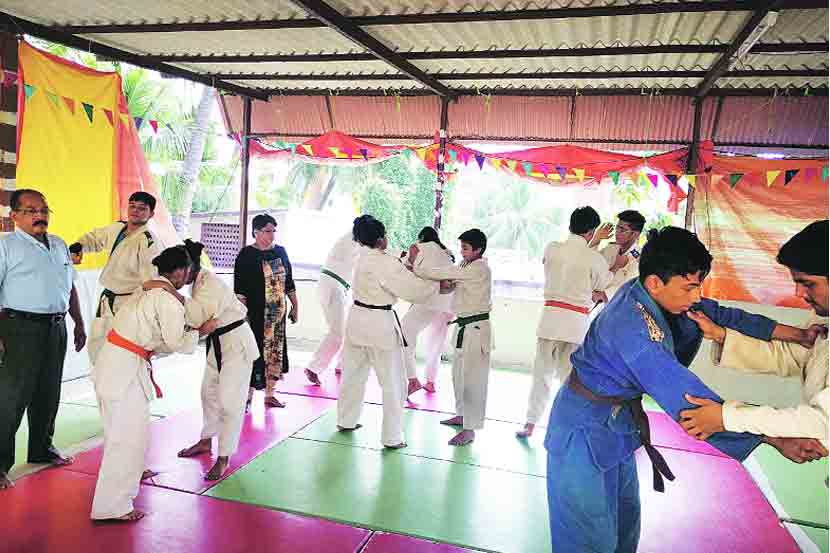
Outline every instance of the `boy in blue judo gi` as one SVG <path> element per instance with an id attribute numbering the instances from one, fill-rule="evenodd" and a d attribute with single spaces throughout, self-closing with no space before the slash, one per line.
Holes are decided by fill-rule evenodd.
<path id="1" fill-rule="evenodd" d="M 667 226 L 645 245 L 640 258 L 639 277 L 624 284 L 591 326 L 582 346 L 572 355 L 573 373 L 559 391 L 551 411 L 545 443 L 548 454 L 548 497 L 553 553 L 635 553 L 640 536 L 640 498 L 634 451 L 644 445 L 653 467 L 654 489 L 664 491 L 663 478 L 675 479 L 659 451 L 651 445 L 647 418 L 642 407 L 641 396 L 648 393 L 676 421 L 680 411 L 692 407 L 684 398 L 684 394 L 721 401 L 688 367 L 704 338 L 696 323 L 684 314 L 691 309 L 702 312 L 720 325 L 764 341 L 776 337 L 801 340 L 796 331 L 767 318 L 724 307 L 701 296 L 701 284 L 710 270 L 712 257 L 695 235 L 682 229 Z M 799 446 L 790 439 L 772 439 L 750 434 L 720 432 L 707 439 L 710 444 L 731 457 L 743 461 L 764 439 L 784 453 Z"/>

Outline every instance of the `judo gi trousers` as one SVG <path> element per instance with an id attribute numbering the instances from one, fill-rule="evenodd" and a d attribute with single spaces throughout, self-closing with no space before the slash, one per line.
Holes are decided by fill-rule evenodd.
<path id="1" fill-rule="evenodd" d="M 403 355 L 400 348 L 387 350 L 370 347 L 358 346 L 347 342 L 344 348 L 343 361 L 343 377 L 337 403 L 338 425 L 344 428 L 354 428 L 359 421 L 362 413 L 364 396 L 370 367 L 374 368 L 375 373 L 382 390 L 383 403 L 382 444 L 388 446 L 393 446 L 404 442 L 402 423 L 404 404 L 406 397 L 406 382 L 403 365 Z"/>
<path id="2" fill-rule="evenodd" d="M 537 350 L 533 368 L 532 384 L 528 404 L 526 422 L 534 425 L 538 424 L 541 417 L 552 397 L 552 390 L 554 377 L 558 380 L 560 385 L 565 382 L 572 369 L 570 358 L 571 354 L 578 348 L 578 344 L 556 340 L 550 340 L 542 338 L 537 338 Z"/>
<path id="3" fill-rule="evenodd" d="M 222 348 L 222 363 L 221 372 L 217 369 L 215 350 L 211 349 L 208 355 L 201 388 L 203 419 L 202 439 L 211 438 L 218 435 L 218 456 L 229 457 L 236 452 L 238 445 L 245 412 L 245 406 L 250 382 L 251 362 L 246 356 L 243 345 L 232 340 L 235 330 L 228 334 Z M 240 330 L 249 332 L 247 324 Z"/>
<path id="4" fill-rule="evenodd" d="M 308 366 L 309 370 L 319 375 L 325 372 L 333 363 L 336 367 L 341 363 L 342 358 L 347 311 L 351 303 L 351 293 L 341 284 L 329 276 L 323 275 L 320 279 L 318 287 L 319 298 L 328 329 L 326 334 L 321 341 Z"/>
<path id="5" fill-rule="evenodd" d="M 424 329 L 428 329 L 425 345 L 426 363 L 426 377 L 428 381 L 435 382 L 440 364 L 440 357 L 444 350 L 449 329 L 448 323 L 453 319 L 452 313 L 448 313 L 415 303 L 407 312 L 401 322 L 402 332 L 408 345 L 404 350 L 404 358 L 407 378 L 417 378 L 416 360 L 415 360 L 417 337 Z"/>
<path id="6" fill-rule="evenodd" d="M 142 474 L 145 468 L 145 454 L 148 441 L 149 401 L 137 375 L 127 387 L 123 395 L 116 399 L 102 399 L 99 393 L 99 406 L 104 428 L 104 452 L 93 499 L 91 518 L 95 519 L 118 518 L 133 511 L 133 501 L 138 493 Z"/>
<path id="7" fill-rule="evenodd" d="M 491 330 L 490 321 L 486 320 L 466 325 L 464 332 L 461 348 L 456 348 L 452 368 L 452 375 L 456 409 L 456 415 L 463 417 L 463 430 L 475 430 L 482 429 L 484 424 L 490 367 L 491 345 Z M 457 344 L 458 328 L 453 335 L 453 344 Z"/>

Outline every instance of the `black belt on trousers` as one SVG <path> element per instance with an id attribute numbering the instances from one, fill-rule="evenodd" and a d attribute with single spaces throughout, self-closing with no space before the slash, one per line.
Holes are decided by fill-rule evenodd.
<path id="1" fill-rule="evenodd" d="M 0 311 L 0 319 L 13 319 L 18 318 L 28 320 L 35 322 L 42 322 L 54 324 L 60 323 L 65 317 L 66 313 L 35 313 L 6 308 Z"/>
<path id="2" fill-rule="evenodd" d="M 212 346 L 214 348 L 217 367 L 217 371 L 221 373 L 222 362 L 221 343 L 219 339 L 221 336 L 247 323 L 246 319 L 242 319 L 222 327 L 217 328 L 214 332 L 208 335 L 206 350 L 206 354 L 209 354 Z"/>
<path id="3" fill-rule="evenodd" d="M 392 305 L 381 305 L 381 306 L 366 304 L 357 300 L 354 300 L 354 304 L 360 307 L 373 310 L 382 310 L 391 311 L 394 315 L 401 337 L 404 347 L 409 347 L 404 336 L 399 318 L 396 312 L 392 309 Z"/>
<path id="4" fill-rule="evenodd" d="M 665 492 L 664 477 L 671 481 L 676 478 L 668 466 L 664 458 L 657 448 L 652 445 L 650 437 L 650 427 L 648 418 L 642 405 L 642 395 L 632 399 L 627 399 L 615 396 L 597 396 L 580 381 L 576 370 L 572 370 L 567 383 L 577 394 L 590 401 L 618 406 L 628 405 L 631 409 L 634 421 L 639 431 L 642 443 L 651 462 L 653 474 L 653 487 L 656 492 Z"/>
<path id="5" fill-rule="evenodd" d="M 119 294 L 107 289 L 103 289 L 96 313 L 96 317 L 101 317 L 101 308 L 100 303 L 105 297 L 107 300 L 111 311 L 114 315 L 114 302 L 117 297 L 129 296 L 133 293 L 125 293 Z"/>
<path id="6" fill-rule="evenodd" d="M 480 321 L 489 320 L 489 313 L 480 314 L 464 317 L 458 317 L 448 323 L 448 325 L 457 324 L 459 325 L 456 342 L 456 349 L 462 348 L 465 327 L 469 324 Z"/>

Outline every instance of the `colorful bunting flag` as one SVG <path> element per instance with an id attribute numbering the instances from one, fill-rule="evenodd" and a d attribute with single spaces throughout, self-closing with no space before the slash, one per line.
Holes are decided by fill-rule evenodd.
<path id="1" fill-rule="evenodd" d="M 615 186 L 619 184 L 620 172 L 618 171 L 609 171 L 608 175 L 611 178 L 612 182 Z"/>
<path id="2" fill-rule="evenodd" d="M 142 117 L 135 117 L 134 120 L 135 120 L 135 124 L 137 129 L 140 130 L 144 120 Z"/>
<path id="3" fill-rule="evenodd" d="M 822 178 L 821 176 L 822 180 L 827 180 L 828 178 L 829 171 L 828 170 L 828 166 L 824 166 L 822 169 L 822 174 L 821 172 Z"/>
<path id="4" fill-rule="evenodd" d="M 785 170 L 785 180 L 784 182 L 785 186 L 789 184 L 797 174 L 799 170 L 797 169 L 793 169 L 789 170 Z"/>
<path id="5" fill-rule="evenodd" d="M 515 172 L 517 165 L 518 162 L 515 160 L 506 160 L 507 165 L 511 171 Z"/>
<path id="6" fill-rule="evenodd" d="M 297 144 L 295 143 L 290 143 L 289 146 L 291 153 L 292 156 L 296 154 Z"/>
<path id="7" fill-rule="evenodd" d="M 15 72 L 7 71 L 3 74 L 2 86 L 6 87 L 10 87 L 15 85 L 17 80 L 17 75 Z"/>
<path id="8" fill-rule="evenodd" d="M 578 169 L 578 168 L 573 170 L 579 182 L 583 182 L 585 173 L 585 169 Z"/>
<path id="9" fill-rule="evenodd" d="M 156 120 L 149 120 L 150 125 L 152 128 L 154 133 L 157 134 L 158 132 L 158 121 Z"/>
<path id="10" fill-rule="evenodd" d="M 640 170 L 638 173 L 637 181 L 637 185 L 640 186 L 648 186 L 649 182 L 644 171 Z"/>
<path id="11" fill-rule="evenodd" d="M 407 160 L 409 159 L 412 153 L 412 152 L 409 148 L 405 148 L 401 151 L 401 155 Z"/>
<path id="12" fill-rule="evenodd" d="M 25 96 L 27 100 L 31 98 L 34 94 L 36 90 L 36 88 L 32 85 L 28 84 L 24 84 L 24 90 Z"/>
<path id="13" fill-rule="evenodd" d="M 678 175 L 674 174 L 668 174 L 667 173 L 666 178 L 670 183 L 670 185 L 672 188 L 677 186 L 678 180 Z"/>
<path id="14" fill-rule="evenodd" d="M 475 154 L 475 158 L 477 163 L 478 163 L 480 170 L 483 169 L 483 165 L 485 160 L 484 156 L 480 154 Z"/>
<path id="15" fill-rule="evenodd" d="M 449 149 L 451 150 L 448 150 L 450 161 L 454 163 L 456 161 L 457 157 L 457 152 L 453 149 Z"/>
<path id="16" fill-rule="evenodd" d="M 647 176 L 654 188 L 657 188 L 659 180 L 658 181 L 658 176 L 654 174 L 648 174 Z"/>
<path id="17" fill-rule="evenodd" d="M 522 166 L 526 175 L 530 175 L 533 171 L 533 164 L 530 162 L 522 162 Z"/>
<path id="18" fill-rule="evenodd" d="M 83 108 L 85 112 L 90 123 L 93 123 L 94 109 L 94 107 L 90 104 L 86 103 L 82 103 Z"/>
<path id="19" fill-rule="evenodd" d="M 49 100 L 50 100 L 53 104 L 57 109 L 59 106 L 58 95 L 49 91 L 44 90 L 44 92 Z"/>
<path id="20" fill-rule="evenodd" d="M 426 159 L 426 149 L 424 148 L 419 148 L 415 150 L 418 157 L 423 161 Z"/>
<path id="21" fill-rule="evenodd" d="M 469 151 L 465 150 L 461 150 L 460 153 L 462 163 L 466 166 L 467 165 L 469 161 L 470 155 Z"/>
<path id="22" fill-rule="evenodd" d="M 560 180 L 565 181 L 566 177 L 567 169 L 561 166 L 556 166 L 556 171 L 560 178 Z"/>
<path id="23" fill-rule="evenodd" d="M 542 175 L 546 178 L 548 177 L 549 171 L 549 167 L 547 164 L 543 163 L 541 165 L 540 163 L 540 168 Z"/>
<path id="24" fill-rule="evenodd" d="M 108 109 L 103 109 L 103 110 L 108 121 L 111 126 L 114 126 L 114 122 L 113 115 L 112 111 Z"/>
<path id="25" fill-rule="evenodd" d="M 767 185 L 768 187 L 772 186 L 773 181 L 774 182 L 781 172 L 782 171 L 767 171 L 766 174 Z"/>
<path id="26" fill-rule="evenodd" d="M 741 179 L 743 177 L 743 173 L 732 173 L 729 177 L 730 187 L 735 188 L 737 184 Z"/>
<path id="27" fill-rule="evenodd" d="M 364 159 L 364 160 L 368 161 L 368 149 L 364 148 L 361 148 L 360 151 Z"/>
<path id="28" fill-rule="evenodd" d="M 313 148 L 311 145 L 305 144 L 301 144 L 301 147 L 306 151 L 307 155 L 312 156 L 314 155 Z"/>
<path id="29" fill-rule="evenodd" d="M 345 153 L 347 158 L 352 159 L 354 155 L 354 151 L 350 148 L 344 148 Z"/>
<path id="30" fill-rule="evenodd" d="M 696 182 L 697 176 L 695 175 L 690 174 L 685 176 L 687 181 L 689 185 L 692 189 L 696 188 Z"/>
<path id="31" fill-rule="evenodd" d="M 492 158 L 491 161 L 492 165 L 497 169 L 499 169 L 501 168 L 502 160 L 498 158 Z"/>
<path id="32" fill-rule="evenodd" d="M 818 173 L 816 168 L 808 167 L 809 168 L 805 168 L 803 172 L 805 181 L 809 182 L 810 179 L 815 177 L 819 174 Z"/>
<path id="33" fill-rule="evenodd" d="M 330 152 L 336 157 L 340 157 L 340 152 L 339 148 L 335 147 L 329 147 Z"/>

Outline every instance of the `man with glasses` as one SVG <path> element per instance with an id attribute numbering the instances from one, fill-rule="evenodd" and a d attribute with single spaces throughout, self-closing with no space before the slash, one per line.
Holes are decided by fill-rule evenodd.
<path id="1" fill-rule="evenodd" d="M 111 327 L 113 318 L 119 307 L 126 298 L 141 288 L 143 283 L 158 275 L 151 260 L 161 253 L 162 247 L 147 225 L 154 214 L 156 199 L 147 192 L 137 191 L 129 197 L 127 222 L 120 221 L 104 227 L 95 229 L 85 234 L 69 247 L 73 255 L 73 262 L 80 263 L 84 252 L 94 252 L 105 251 L 110 254 L 99 280 L 103 289 L 92 325 L 88 347 L 90 361 L 94 364 L 98 352 L 104 343 L 107 334 Z"/>
<path id="2" fill-rule="evenodd" d="M 81 351 L 86 341 L 83 321 L 73 280 L 75 273 L 67 246 L 60 238 L 47 232 L 51 212 L 44 196 L 36 190 L 22 189 L 11 194 L 10 213 L 17 230 L 0 238 L 0 490 L 13 486 L 7 474 L 14 462 L 15 436 L 25 411 L 27 411 L 29 431 L 28 462 L 62 466 L 72 462 L 71 458 L 63 456 L 52 444 L 67 344 L 65 317 L 67 309 L 74 322 L 74 342 L 76 351 Z"/>
<path id="3" fill-rule="evenodd" d="M 646 222 L 645 217 L 636 210 L 626 210 L 618 214 L 618 220 L 614 229 L 614 240 L 599 251 L 611 267 L 617 260 L 618 256 L 625 256 L 628 260 L 626 265 L 614 274 L 614 278 L 605 290 L 597 291 L 594 297 L 595 302 L 607 302 L 625 282 L 639 275 L 639 251 L 636 247 Z M 603 226 L 597 233 L 590 247 L 596 247 L 600 241 L 611 237 L 610 231 L 612 227 L 608 224 Z"/>

